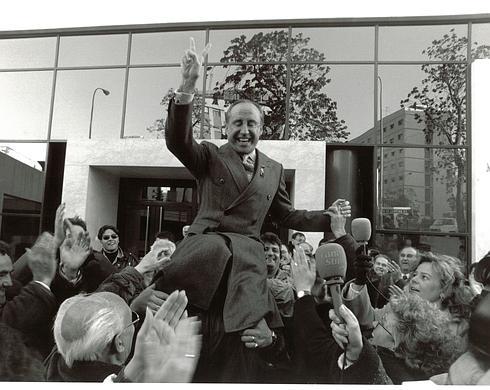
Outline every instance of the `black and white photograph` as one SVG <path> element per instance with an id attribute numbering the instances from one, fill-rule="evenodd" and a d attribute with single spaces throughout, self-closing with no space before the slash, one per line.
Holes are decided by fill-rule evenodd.
<path id="1" fill-rule="evenodd" d="M 253 0 L 237 3 L 188 1 L 176 4 L 154 1 L 31 1 L 8 4 L 0 16 L 0 381 L 15 387 L 24 382 L 116 383 L 269 384 L 305 389 L 312 385 L 490 385 L 490 153 L 489 113 L 490 101 L 490 3 L 415 0 L 409 3 L 345 1 L 335 5 L 311 0 L 270 3 Z"/>

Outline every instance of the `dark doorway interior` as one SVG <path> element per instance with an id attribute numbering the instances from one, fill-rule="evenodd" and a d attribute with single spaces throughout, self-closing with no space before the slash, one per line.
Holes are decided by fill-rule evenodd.
<path id="1" fill-rule="evenodd" d="M 197 212 L 198 204 L 196 182 L 192 180 L 146 179 L 121 178 L 120 183 L 118 218 L 118 227 L 120 231 L 122 247 L 141 258 L 149 250 L 154 241 L 156 234 L 161 231 L 170 231 L 174 236 L 176 241 L 182 239 L 182 226 L 191 224 Z"/>

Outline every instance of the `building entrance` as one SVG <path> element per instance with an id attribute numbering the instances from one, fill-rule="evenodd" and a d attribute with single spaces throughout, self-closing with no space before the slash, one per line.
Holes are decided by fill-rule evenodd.
<path id="1" fill-rule="evenodd" d="M 148 252 L 158 232 L 165 231 L 170 232 L 173 236 L 175 241 L 182 239 L 182 227 L 191 224 L 197 212 L 198 204 L 196 182 L 192 180 L 146 179 L 121 178 L 120 183 L 118 215 L 117 225 L 120 230 L 120 239 L 122 247 L 140 258 Z"/>

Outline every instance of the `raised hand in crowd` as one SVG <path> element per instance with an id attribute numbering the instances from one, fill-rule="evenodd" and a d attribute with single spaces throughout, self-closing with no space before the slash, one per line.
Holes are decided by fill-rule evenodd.
<path id="1" fill-rule="evenodd" d="M 363 346 L 362 336 L 359 323 L 356 317 L 345 305 L 341 305 L 339 311 L 342 318 L 338 317 L 333 309 L 329 309 L 329 316 L 331 323 L 332 335 L 336 342 L 345 352 L 347 360 L 351 362 L 354 362 L 358 360 L 362 350 Z"/>
<path id="2" fill-rule="evenodd" d="M 63 242 L 65 238 L 65 233 L 63 221 L 64 221 L 65 209 L 65 204 L 63 201 L 58 207 L 56 211 L 54 229 L 54 241 L 56 248 L 59 248 Z"/>
<path id="3" fill-rule="evenodd" d="M 78 271 L 89 255 L 91 250 L 90 243 L 90 237 L 88 232 L 80 232 L 77 237 L 73 237 L 69 239 L 65 239 L 60 248 L 60 255 L 61 269 L 63 273 L 67 278 L 72 279 L 76 278 Z M 66 222 L 71 232 L 73 226 L 67 218 Z"/>
<path id="4" fill-rule="evenodd" d="M 296 291 L 311 291 L 315 281 L 316 277 L 316 264 L 313 257 L 311 260 L 307 259 L 303 249 L 298 246 L 293 250 L 293 258 L 291 262 L 291 272 L 293 281 Z"/>
<path id="5" fill-rule="evenodd" d="M 200 56 L 197 54 L 196 49 L 194 37 L 190 37 L 190 47 L 186 50 L 184 55 L 181 61 L 182 83 L 180 87 L 179 86 L 179 91 L 189 93 L 194 93 L 195 89 L 196 82 L 199 76 L 200 69 L 204 58 L 208 52 L 211 47 L 211 43 L 208 43 L 202 52 Z"/>
<path id="6" fill-rule="evenodd" d="M 390 298 L 393 297 L 397 297 L 403 294 L 405 294 L 404 290 L 402 289 L 396 285 L 390 285 L 388 289 L 390 294 Z"/>
<path id="7" fill-rule="evenodd" d="M 343 199 L 338 199 L 326 210 L 325 214 L 328 214 L 330 217 L 330 224 L 332 232 L 336 238 L 346 235 L 345 225 L 346 223 L 346 218 L 351 217 L 351 209 L 350 202 Z"/>
<path id="8" fill-rule="evenodd" d="M 187 300 L 184 292 L 174 291 L 160 308 L 154 316 L 148 307 L 146 317 L 136 339 L 134 356 L 124 370 L 125 376 L 133 382 L 189 382 L 192 378 L 199 357 L 201 345 L 201 337 L 199 333 L 200 323 L 196 317 L 188 318 L 184 316 Z"/>
<path id="9" fill-rule="evenodd" d="M 393 282 L 396 282 L 402 278 L 402 273 L 399 265 L 394 261 L 389 261 L 388 264 L 387 269 L 388 267 L 388 273 L 391 273 Z"/>
<path id="10" fill-rule="evenodd" d="M 160 308 L 169 296 L 169 295 L 162 291 L 155 290 L 155 286 L 156 285 L 152 284 L 141 292 L 136 298 L 132 301 L 130 306 L 132 310 L 140 314 L 145 313 L 147 308 L 148 308 L 155 314 Z"/>
<path id="11" fill-rule="evenodd" d="M 26 249 L 27 263 L 33 275 L 33 281 L 37 281 L 43 283 L 49 287 L 54 278 L 57 268 L 56 253 L 55 238 L 49 233 L 44 231 L 38 238 L 31 249 Z"/>

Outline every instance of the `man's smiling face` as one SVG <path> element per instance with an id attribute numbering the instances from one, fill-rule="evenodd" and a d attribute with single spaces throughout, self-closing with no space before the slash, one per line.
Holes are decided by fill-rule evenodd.
<path id="1" fill-rule="evenodd" d="M 242 102 L 233 107 L 229 113 L 226 129 L 228 141 L 229 143 L 236 152 L 242 155 L 251 153 L 255 148 L 262 133 L 262 126 L 261 115 L 258 108 L 254 104 L 247 102 Z"/>

